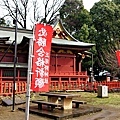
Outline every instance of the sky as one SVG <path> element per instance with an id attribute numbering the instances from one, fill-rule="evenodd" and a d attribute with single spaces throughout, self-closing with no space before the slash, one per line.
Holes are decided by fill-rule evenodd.
<path id="1" fill-rule="evenodd" d="M 94 4 L 95 2 L 99 2 L 101 0 L 83 0 L 84 8 L 88 10 L 89 12 L 90 10 Z M 41 1 L 40 0 L 40 2 L 41 2 Z M 31 12 L 31 14 L 32 14 L 32 13 Z M 31 15 L 30 14 L 30 16 L 31 16 Z M 29 25 L 29 22 L 28 23 Z"/>
<path id="2" fill-rule="evenodd" d="M 97 2 L 101 0 L 83 0 L 84 8 L 88 10 L 89 12 L 90 10 L 96 1 Z M 3 16 L 4 12 L 2 12 L 0 16 L 1 18 Z M 29 17 L 30 17 L 29 20 L 31 18 L 31 14 Z M 1 9 L 0 7 L 0 10 L 1 11 L 4 11 L 2 10 Z M 1 3 L 2 0 L 0 0 Z M 28 24 L 30 24 L 29 22 Z"/>
<path id="3" fill-rule="evenodd" d="M 99 2 L 101 0 L 83 0 L 84 8 L 88 10 L 89 11 L 91 9 L 95 2 Z"/>
<path id="4" fill-rule="evenodd" d="M 87 8 L 88 12 L 90 9 L 90 7 L 91 9 L 95 2 L 101 1 L 99 0 L 83 0 L 83 3 L 86 10 Z M 1 3 L 1 0 L 0 1 Z M 2 13 L 3 15 L 3 12 Z"/>

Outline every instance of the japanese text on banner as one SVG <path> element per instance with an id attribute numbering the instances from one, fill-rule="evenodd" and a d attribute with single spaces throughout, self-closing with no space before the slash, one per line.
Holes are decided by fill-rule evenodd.
<path id="1" fill-rule="evenodd" d="M 33 67 L 32 65 L 33 69 L 33 73 L 34 73 L 32 76 L 32 90 L 35 91 L 48 91 L 49 87 L 48 89 L 49 85 L 48 86 L 49 82 L 49 69 L 50 53 L 51 47 L 52 31 L 52 27 L 47 25 L 45 26 L 42 24 L 37 24 L 36 27 L 35 31 L 34 46 L 34 50 Z"/>

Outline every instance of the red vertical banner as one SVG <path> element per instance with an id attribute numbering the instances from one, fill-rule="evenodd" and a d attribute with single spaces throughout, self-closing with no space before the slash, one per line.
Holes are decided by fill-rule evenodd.
<path id="1" fill-rule="evenodd" d="M 32 69 L 32 74 L 33 72 L 32 76 L 31 89 L 34 91 L 47 91 L 45 92 L 49 91 L 49 71 L 50 57 L 51 43 L 53 31 L 52 27 L 49 25 L 40 24 L 36 24 L 35 26 L 34 33 L 34 41 L 33 45 L 34 51 L 33 49 L 33 54 L 34 58 L 33 56 Z"/>
<path id="2" fill-rule="evenodd" d="M 120 50 L 117 50 L 116 53 L 117 60 L 118 62 L 118 66 L 120 66 Z"/>

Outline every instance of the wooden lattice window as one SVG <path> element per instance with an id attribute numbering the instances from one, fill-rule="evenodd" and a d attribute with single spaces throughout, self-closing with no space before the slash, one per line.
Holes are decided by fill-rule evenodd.
<path id="1" fill-rule="evenodd" d="M 27 77 L 27 70 L 20 70 L 20 77 Z"/>
<path id="2" fill-rule="evenodd" d="M 2 73 L 2 76 L 5 77 L 14 77 L 14 70 L 13 69 L 9 69 L 5 70 L 5 68 Z M 18 72 L 16 70 L 16 76 L 18 76 Z"/>

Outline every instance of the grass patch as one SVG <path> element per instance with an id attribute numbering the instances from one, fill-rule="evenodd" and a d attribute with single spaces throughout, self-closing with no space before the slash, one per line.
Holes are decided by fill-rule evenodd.
<path id="1" fill-rule="evenodd" d="M 91 92 L 69 92 L 67 93 L 76 94 L 80 94 L 80 97 L 77 97 L 74 99 L 82 101 L 83 99 L 83 101 L 87 101 L 87 104 L 98 106 L 97 105 L 101 106 L 100 105 L 102 106 L 105 105 L 120 108 L 120 93 L 108 93 L 108 98 L 101 98 L 97 97 L 97 93 Z M 31 100 L 35 100 L 38 99 L 36 100 L 40 99 L 47 100 L 47 97 L 45 96 L 40 96 L 39 93 L 33 93 L 31 96 Z M 60 94 L 61 94 L 65 92 L 57 92 Z"/>
<path id="2" fill-rule="evenodd" d="M 97 93 L 87 92 L 81 92 L 79 93 L 81 96 L 81 100 L 86 100 L 88 104 L 95 105 L 105 105 L 117 107 L 120 107 L 120 93 L 110 93 L 108 94 L 108 98 L 99 98 L 97 97 Z"/>

